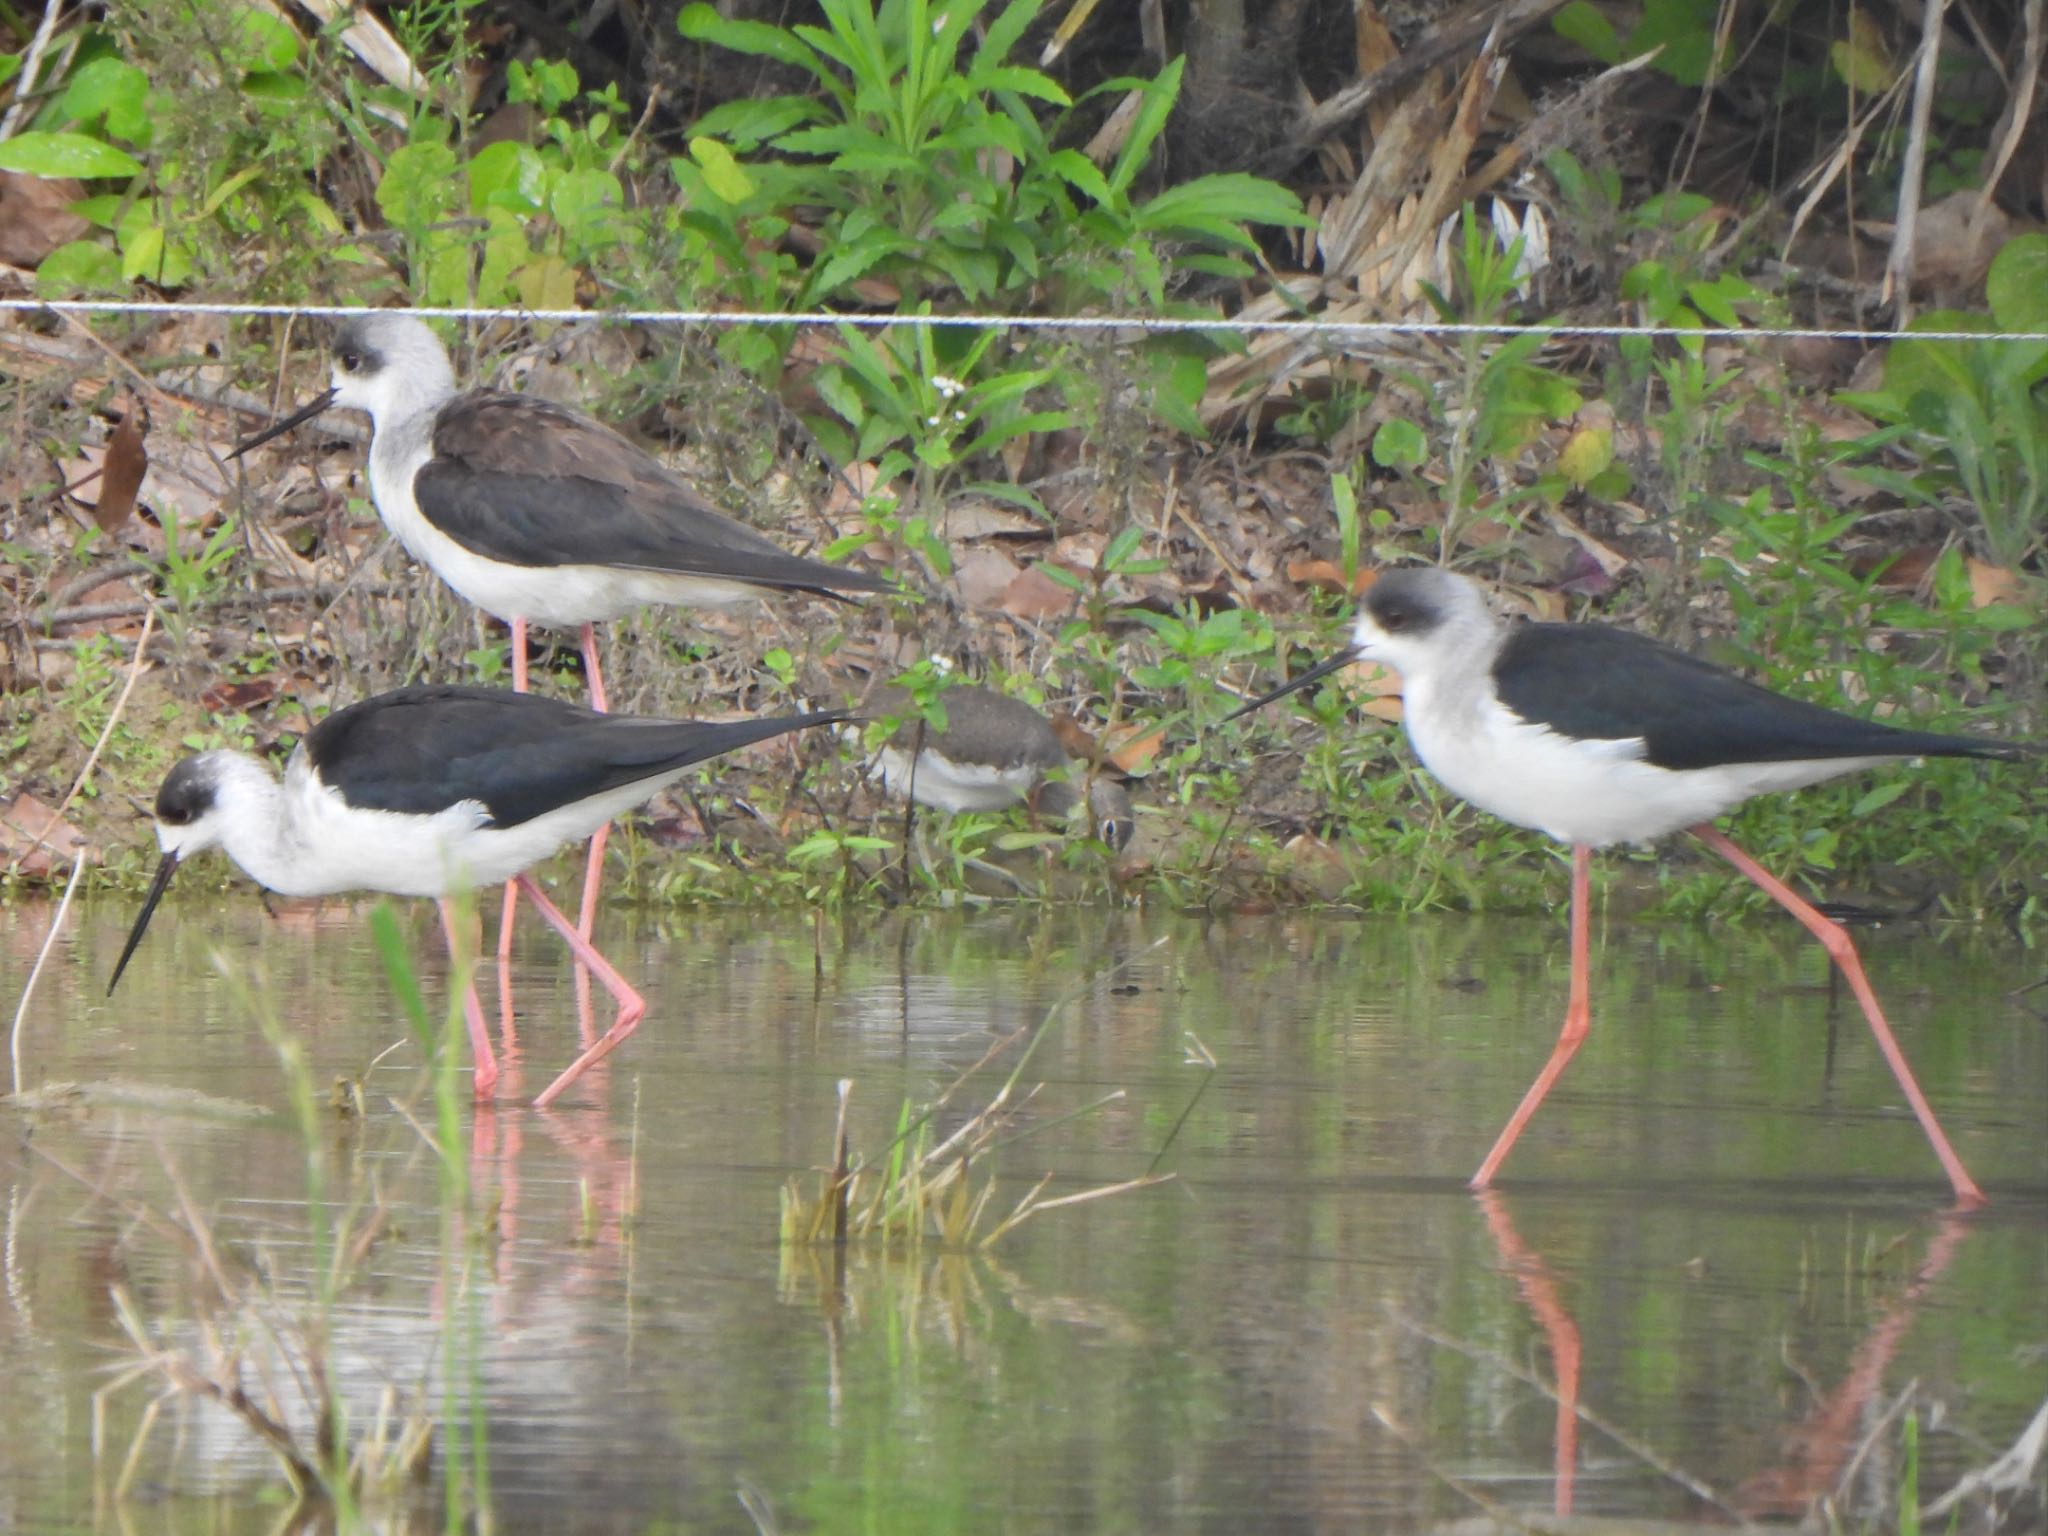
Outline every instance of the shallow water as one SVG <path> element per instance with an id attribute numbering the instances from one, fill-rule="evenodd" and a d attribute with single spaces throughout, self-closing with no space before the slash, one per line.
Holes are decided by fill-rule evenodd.
<path id="1" fill-rule="evenodd" d="M 167 1396 L 124 1490 L 115 1489 L 161 1377 L 109 1392 L 96 1459 L 92 1392 L 139 1357 L 119 1326 L 117 1294 L 160 1348 L 206 1363 L 206 1326 L 238 1343 L 243 1385 L 295 1437 L 311 1433 L 286 1357 L 320 1361 L 358 1439 L 388 1386 L 444 1425 L 425 1484 L 371 1505 L 388 1528 L 435 1529 L 450 1467 L 480 1479 L 498 1531 L 1411 1531 L 1504 1508 L 1679 1519 L 1795 1516 L 1824 1496 L 1848 1517 L 1892 1508 L 1904 1471 L 1898 1418 L 1918 1414 L 1921 1499 L 2011 1446 L 2048 1394 L 2048 1024 L 2012 991 L 2041 977 L 2042 960 L 1987 933 L 1887 929 L 1863 939 L 1874 983 L 1936 1109 L 1993 1203 L 1964 1221 L 1943 1216 L 1947 1187 L 1847 997 L 1832 998 L 1819 950 L 1768 918 L 1735 930 L 1620 924 L 1596 934 L 1593 1037 L 1485 1199 L 1463 1187 L 1554 1038 L 1565 986 L 1561 923 L 1513 920 L 1200 919 L 1071 911 L 877 917 L 823 927 L 798 916 L 612 918 L 599 942 L 649 997 L 649 1023 L 550 1112 L 460 1102 L 470 1216 L 427 1148 L 436 1106 L 357 907 L 262 909 L 245 896 L 166 907 L 111 1004 L 101 994 L 131 913 L 111 905 L 73 914 L 18 1041 L 30 1104 L 5 1111 L 0 1530 L 273 1530 L 281 1519 L 276 1463 L 242 1424 L 184 1394 Z M 1163 1172 L 1171 1181 L 1039 1213 L 983 1254 L 781 1244 L 778 1198 L 829 1160 L 844 1078 L 855 1154 L 883 1157 L 905 1100 L 926 1104 L 1012 1032 L 1039 1027 L 1007 1138 L 972 1170 L 1004 1211 L 1047 1175 L 1046 1198 Z M 533 1093 L 574 1053 L 576 990 L 552 938 L 536 930 L 516 957 L 520 1049 L 499 1091 Z M 310 1144 L 333 1220 L 316 1222 L 286 1074 L 255 1020 L 248 989 L 273 1008 L 316 1082 L 360 1081 L 364 1115 L 318 1106 Z M 0 912 L 8 1010 L 50 919 L 46 907 Z M 942 1136 L 990 1101 L 1017 1060 L 1020 1039 L 958 1089 L 932 1121 Z M 446 993 L 430 908 L 402 912 L 436 1005 Z M 319 1349 L 308 1345 L 319 1272 L 343 1273 Z M 339 1222 L 353 1261 L 334 1261 L 315 1235 Z M 1575 1364 L 1579 1420 L 1557 1411 Z"/>

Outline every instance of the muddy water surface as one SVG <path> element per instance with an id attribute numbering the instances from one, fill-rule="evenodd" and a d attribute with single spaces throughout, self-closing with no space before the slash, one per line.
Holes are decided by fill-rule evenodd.
<path id="1" fill-rule="evenodd" d="M 448 1484 L 479 1488 L 497 1531 L 1415 1531 L 1496 1510 L 1783 1521 L 1823 1500 L 1888 1523 L 1904 1478 L 1928 1501 L 2011 1445 L 2048 1398 L 2048 1022 L 2012 995 L 2044 962 L 1994 935 L 1904 929 L 1865 940 L 1873 979 L 1941 1117 L 1993 1204 L 1965 1221 L 1944 1216 L 1946 1186 L 1848 1000 L 1832 997 L 1818 950 L 1766 918 L 1732 930 L 1618 924 L 1599 937 L 1593 1038 L 1485 1200 L 1462 1186 L 1548 1050 L 1563 1002 L 1562 926 L 1534 920 L 1193 919 L 1073 911 L 894 917 L 821 928 L 800 916 L 613 919 L 599 940 L 649 997 L 649 1024 L 550 1113 L 507 1100 L 442 1121 L 358 908 L 263 910 L 201 897 L 165 909 L 111 1004 L 101 994 L 131 913 L 110 905 L 75 914 L 18 1040 L 27 1102 L 1 1111 L 0 1530 L 268 1531 L 285 1527 L 277 1462 L 250 1426 L 311 1451 L 323 1378 L 344 1443 L 388 1442 L 411 1410 L 435 1429 L 424 1483 L 369 1501 L 382 1529 L 439 1529 Z M 883 1158 L 905 1102 L 927 1104 L 1013 1032 L 1038 1032 L 1015 1116 L 972 1177 L 995 1183 L 987 1224 L 1049 1175 L 1043 1199 L 1164 1172 L 1172 1181 L 1040 1213 L 983 1253 L 781 1243 L 778 1202 L 829 1159 L 844 1079 L 854 1153 Z M 519 1053 L 500 1090 L 535 1092 L 574 1051 L 575 986 L 541 934 L 516 959 Z M 29 905 L 0 912 L 6 1018 L 50 915 Z M 944 1136 L 992 1099 L 1017 1059 L 1016 1043 L 954 1090 L 931 1123 Z M 123 1312 L 165 1363 L 249 1395 L 239 1418 L 146 1371 Z M 305 1135 L 264 1009 L 322 1094 Z M 434 1001 L 445 995 L 430 909 L 402 913 Z M 451 1173 L 429 1146 L 462 1143 Z"/>

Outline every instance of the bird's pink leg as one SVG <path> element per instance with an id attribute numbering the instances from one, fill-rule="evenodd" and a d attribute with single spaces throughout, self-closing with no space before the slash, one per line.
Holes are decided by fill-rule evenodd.
<path id="1" fill-rule="evenodd" d="M 1543 1258 L 1524 1244 L 1497 1191 L 1483 1190 L 1475 1194 L 1504 1266 L 1514 1274 L 1517 1286 L 1545 1334 L 1552 1355 L 1556 1409 L 1554 1439 L 1554 1512 L 1561 1517 L 1573 1514 L 1577 1446 L 1579 1382 L 1582 1353 L 1581 1334 Z"/>
<path id="2" fill-rule="evenodd" d="M 1574 844 L 1571 907 L 1571 980 L 1566 1018 L 1552 1054 L 1470 1182 L 1472 1188 L 1485 1190 L 1551 1087 L 1581 1047 L 1590 1029 L 1589 968 L 1590 845 Z"/>
<path id="3" fill-rule="evenodd" d="M 545 1107 L 594 1063 L 604 1057 L 636 1029 L 647 1008 L 644 1000 L 539 889 L 529 874 L 522 873 L 514 878 L 546 920 L 564 938 L 580 963 L 590 970 L 619 1003 L 619 1012 L 610 1029 L 589 1047 L 534 1101 L 536 1108 Z"/>
<path id="4" fill-rule="evenodd" d="M 465 988 L 464 1005 L 466 1021 L 474 1058 L 474 1092 L 480 1098 L 488 1098 L 497 1081 L 499 1070 L 484 1021 L 481 1006 L 472 980 Z M 455 911 L 450 901 L 444 898 L 439 903 L 454 974 L 461 975 L 465 969 Z"/>
<path id="5" fill-rule="evenodd" d="M 1691 828 L 1692 834 L 1721 855 L 1793 915 L 1818 940 L 1841 971 L 1862 1008 L 1884 1056 L 1953 1187 L 1959 1206 L 1967 1208 L 1983 1204 L 1986 1198 L 1962 1164 L 1939 1125 L 1883 1015 L 1850 936 L 1841 926 L 1824 916 L 1760 866 L 1713 825 L 1703 824 Z"/>
<path id="6" fill-rule="evenodd" d="M 512 1007 L 510 993 L 510 961 L 513 931 L 518 899 L 517 884 L 508 882 L 505 887 L 497 955 L 499 966 L 501 1013 L 501 1028 L 509 1038 L 512 1021 Z M 527 623 L 522 617 L 510 620 L 514 692 L 529 692 L 529 670 L 527 656 Z"/>
<path id="7" fill-rule="evenodd" d="M 600 827 L 590 842 L 577 928 L 586 943 L 592 936 L 609 829 L 608 823 Z M 608 712 L 593 624 L 582 625 L 582 644 L 592 708 L 600 712 Z"/>

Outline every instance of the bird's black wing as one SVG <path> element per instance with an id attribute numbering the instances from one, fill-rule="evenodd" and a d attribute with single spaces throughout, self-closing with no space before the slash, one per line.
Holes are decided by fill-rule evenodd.
<path id="1" fill-rule="evenodd" d="M 1707 661 L 1632 632 L 1592 624 L 1529 624 L 1511 629 L 1494 663 L 1494 683 L 1501 702 L 1522 718 L 1572 737 L 1596 740 L 1644 739 L 1646 759 L 1655 766 L 1679 771 L 1741 763 L 1805 761 L 1878 756 L 1956 756 L 2016 758 L 2030 750 L 2021 744 L 1900 729 L 1851 716 L 1765 689 Z"/>
<path id="2" fill-rule="evenodd" d="M 843 711 L 724 722 L 668 720 L 602 714 L 557 700 L 493 689 L 436 686 L 399 689 L 336 712 L 314 728 L 302 746 L 321 780 L 354 807 L 430 816 L 467 800 L 482 803 L 495 827 L 513 827 L 565 805 L 621 786 L 653 779 L 759 740 L 841 721 Z"/>
<path id="3" fill-rule="evenodd" d="M 789 554 L 753 529 L 720 513 L 659 462 L 599 421 L 537 397 L 478 391 L 450 402 L 436 416 L 432 458 L 416 475 L 412 490 L 423 517 L 468 549 L 507 564 L 531 567 L 589 564 L 730 579 L 767 588 L 826 594 L 889 590 L 882 577 Z"/>

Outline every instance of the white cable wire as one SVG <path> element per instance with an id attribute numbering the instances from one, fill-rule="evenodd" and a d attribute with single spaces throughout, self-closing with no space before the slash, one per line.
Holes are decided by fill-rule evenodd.
<path id="1" fill-rule="evenodd" d="M 1255 333 L 1352 340 L 1372 336 L 1511 336 L 1529 334 L 1562 338 L 1689 338 L 1699 340 L 1780 340 L 2045 342 L 2048 332 L 1863 329 L 1631 326 L 1615 324 L 1473 323 L 1436 321 L 1351 321 L 1142 316 L 906 315 L 642 309 L 611 311 L 485 307 L 423 307 L 405 311 L 424 319 L 716 326 L 842 326 L 871 330 L 906 327 L 1067 331 L 1132 331 L 1151 334 Z M 159 301 L 0 299 L 0 313 L 47 311 L 68 314 L 199 315 L 344 319 L 368 312 L 362 306 L 213 303 Z"/>

